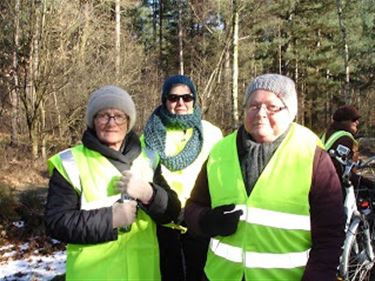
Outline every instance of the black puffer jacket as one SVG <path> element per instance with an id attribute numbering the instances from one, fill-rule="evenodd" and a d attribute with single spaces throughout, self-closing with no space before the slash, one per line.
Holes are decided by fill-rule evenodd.
<path id="1" fill-rule="evenodd" d="M 80 196 L 58 171 L 54 170 L 49 182 L 49 187 L 47 201 L 45 209 L 45 223 L 48 234 L 52 237 L 61 241 L 69 243 L 88 244 L 98 243 L 110 241 L 117 239 L 117 230 L 112 228 L 112 207 L 104 207 L 99 209 L 85 210 L 80 210 Z M 139 205 L 156 223 L 163 224 L 176 219 L 181 209 L 181 206 L 176 193 L 170 188 L 164 179 L 161 174 L 160 164 L 155 171 L 152 185 L 154 190 L 152 202 L 147 206 L 140 204 Z M 121 153 L 111 149 L 101 144 L 96 137 L 93 131 L 87 130 L 83 136 L 82 141 L 85 146 L 102 154 L 115 166 L 121 171 L 130 167 L 133 160 L 137 158 L 141 151 L 141 145 L 138 137 L 134 132 L 130 132 L 125 139 L 125 146 Z"/>

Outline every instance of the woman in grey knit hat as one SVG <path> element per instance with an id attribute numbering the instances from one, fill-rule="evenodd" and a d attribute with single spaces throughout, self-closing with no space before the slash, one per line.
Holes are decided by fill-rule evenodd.
<path id="1" fill-rule="evenodd" d="M 266 74 L 257 77 L 251 82 L 244 96 L 243 126 L 215 145 L 200 173 L 185 208 L 185 221 L 193 234 L 211 238 L 204 271 L 206 280 L 286 280 L 290 281 L 309 280 L 330 281 L 335 280 L 344 234 L 344 220 L 343 203 L 340 182 L 329 156 L 324 150 L 318 137 L 310 130 L 294 122 L 297 112 L 297 96 L 294 82 L 288 77 L 277 74 Z"/>
<path id="2" fill-rule="evenodd" d="M 48 161 L 49 171 L 51 175 L 45 212 L 45 220 L 48 233 L 54 238 L 67 243 L 66 280 L 160 280 L 159 255 L 156 237 L 156 223 L 167 223 L 177 218 L 181 208 L 176 193 L 170 188 L 161 175 L 157 156 L 150 151 L 142 148 L 139 138 L 132 129 L 136 120 L 136 110 L 133 100 L 126 91 L 117 86 L 110 85 L 94 90 L 89 99 L 86 112 L 87 128 L 82 137 L 82 143 L 52 156 Z"/>

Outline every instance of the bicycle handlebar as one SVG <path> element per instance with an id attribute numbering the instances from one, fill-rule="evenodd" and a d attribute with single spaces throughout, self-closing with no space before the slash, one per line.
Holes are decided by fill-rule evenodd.
<path id="1" fill-rule="evenodd" d="M 330 149 L 329 152 L 330 156 L 335 158 L 343 167 L 344 172 L 343 170 L 342 178 L 344 182 L 348 182 L 353 169 L 355 168 L 359 170 L 359 169 L 363 169 L 370 166 L 374 162 L 375 164 L 375 156 L 373 156 L 365 160 L 362 160 L 354 161 L 346 154 L 341 154 L 336 151 L 337 150 Z"/>
<path id="2" fill-rule="evenodd" d="M 360 160 L 358 165 L 357 167 L 358 169 L 362 169 L 368 167 L 370 167 L 373 163 L 371 162 L 374 162 L 375 164 L 375 156 L 372 156 L 365 160 Z"/>

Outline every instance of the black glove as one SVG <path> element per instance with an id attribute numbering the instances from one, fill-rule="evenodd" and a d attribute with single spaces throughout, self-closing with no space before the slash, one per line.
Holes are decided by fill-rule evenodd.
<path id="1" fill-rule="evenodd" d="M 227 205 L 219 206 L 210 210 L 202 216 L 199 222 L 201 228 L 204 233 L 210 237 L 219 235 L 223 236 L 227 236 L 232 234 L 236 231 L 240 216 L 244 213 L 240 210 L 233 211 L 235 204 L 231 204 Z"/>

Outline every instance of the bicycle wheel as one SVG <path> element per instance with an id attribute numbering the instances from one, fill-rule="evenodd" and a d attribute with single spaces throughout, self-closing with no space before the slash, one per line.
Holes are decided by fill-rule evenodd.
<path id="1" fill-rule="evenodd" d="M 343 252 L 341 258 L 339 267 L 339 271 L 341 278 L 346 281 L 370 281 L 371 274 L 371 270 L 374 265 L 374 260 L 370 256 L 372 255 L 371 250 L 372 252 L 371 240 L 368 227 L 367 221 L 362 221 L 360 217 L 356 217 L 352 222 L 347 232 L 346 238 L 344 242 Z"/>

